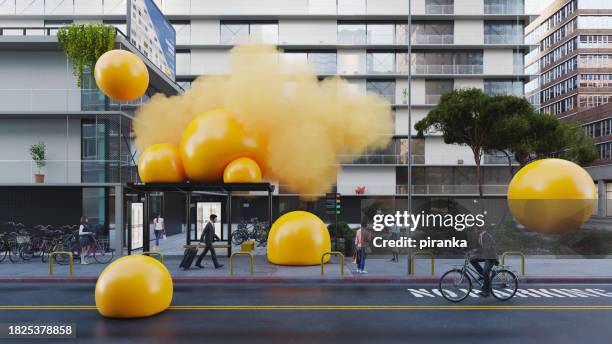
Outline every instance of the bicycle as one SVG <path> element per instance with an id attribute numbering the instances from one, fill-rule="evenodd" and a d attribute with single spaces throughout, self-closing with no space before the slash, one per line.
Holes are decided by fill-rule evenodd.
<path id="1" fill-rule="evenodd" d="M 114 257 L 114 249 L 110 249 L 110 242 L 108 238 L 103 238 L 97 239 L 95 235 L 89 235 L 90 242 L 89 244 L 90 248 L 90 251 L 97 263 L 104 264 L 109 263 Z M 61 241 L 56 247 L 54 251 L 72 252 L 74 257 L 79 259 L 83 259 L 82 251 L 80 246 L 80 242 L 78 236 L 78 231 L 75 231 L 64 236 Z M 64 255 L 58 255 L 55 259 L 58 264 L 63 265 L 68 264 L 68 257 Z"/>
<path id="2" fill-rule="evenodd" d="M 467 298 L 472 291 L 473 283 L 477 283 L 484 289 L 484 278 L 470 263 L 470 254 L 466 253 L 463 266 L 457 265 L 452 269 L 443 274 L 439 281 L 439 290 L 442 296 L 447 300 L 451 302 L 460 302 Z M 490 287 L 489 291 L 498 301 L 506 301 L 510 299 L 515 295 L 518 288 L 518 279 L 514 273 L 507 269 L 510 266 L 501 266 L 497 264 L 490 270 Z"/>
<path id="3" fill-rule="evenodd" d="M 238 226 L 237 230 L 232 233 L 232 243 L 237 246 L 240 245 L 246 241 L 252 239 L 256 241 L 260 247 L 267 245 L 268 230 L 268 226 L 267 222 L 259 222 L 257 218 L 252 218 L 250 222 L 242 221 Z"/>

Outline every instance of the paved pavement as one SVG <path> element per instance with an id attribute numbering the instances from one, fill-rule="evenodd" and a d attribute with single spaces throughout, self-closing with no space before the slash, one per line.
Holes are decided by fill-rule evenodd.
<path id="1" fill-rule="evenodd" d="M 450 304 L 434 293 L 435 286 L 389 285 L 258 285 L 245 284 L 217 285 L 176 285 L 172 309 L 155 316 L 144 319 L 122 320 L 102 318 L 95 310 L 93 296 L 93 284 L 46 285 L 42 284 L 0 284 L 0 295 L 7 296 L 0 300 L 0 323 L 17 323 L 41 321 L 76 324 L 78 343 L 276 343 L 535 343 L 539 344 L 590 343 L 609 343 L 612 332 L 612 285 L 533 285 L 508 302 L 500 302 L 491 298 L 482 298 L 475 294 L 460 304 Z M 3 343 L 27 343 L 27 340 L 4 340 Z M 60 309 L 51 309 L 56 305 L 73 306 Z M 29 310 L 19 306 L 36 306 Z"/>
<path id="2" fill-rule="evenodd" d="M 612 276 L 612 259 L 565 259 L 534 257 L 527 257 L 525 276 L 532 276 L 590 277 L 603 276 L 608 277 Z M 375 277 L 406 277 L 408 269 L 408 257 L 403 255 L 398 263 L 390 262 L 388 258 L 368 259 L 366 265 L 367 275 L 357 274 L 355 265 L 348 257 L 345 263 L 345 274 L 356 278 Z M 290 278 L 319 277 L 321 273 L 321 266 L 299 267 L 292 267 L 269 264 L 265 256 L 255 256 L 254 275 L 260 277 L 285 277 Z M 230 276 L 230 265 L 228 257 L 219 257 L 220 262 L 225 266 L 220 269 L 214 269 L 209 257 L 205 258 L 205 270 L 193 267 L 188 271 L 179 270 L 180 256 L 165 257 L 164 262 L 173 276 L 207 277 L 214 276 Z M 0 264 L 0 277 L 18 277 L 47 276 L 49 268 L 48 263 L 43 263 L 36 258 L 28 262 L 22 262 L 12 263 L 6 260 Z M 77 276 L 97 276 L 107 266 L 100 264 L 81 265 L 76 262 L 73 273 Z M 454 265 L 463 264 L 463 259 L 436 259 L 435 264 L 435 276 L 439 276 Z M 430 260 L 418 257 L 415 262 L 415 276 L 420 277 L 431 276 Z M 248 258 L 243 256 L 235 257 L 235 276 L 250 276 Z M 340 267 L 337 258 L 325 266 L 325 276 L 336 277 L 340 276 Z M 509 256 L 506 262 L 517 274 L 521 276 L 521 268 L 520 259 Z M 54 266 L 54 275 L 61 276 L 68 276 L 68 266 Z"/>

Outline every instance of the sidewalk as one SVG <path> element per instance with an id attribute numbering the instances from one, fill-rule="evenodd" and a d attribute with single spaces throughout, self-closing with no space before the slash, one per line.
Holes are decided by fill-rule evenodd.
<path id="1" fill-rule="evenodd" d="M 172 256 L 164 258 L 164 263 L 176 281 L 231 281 L 235 280 L 304 281 L 340 280 L 340 266 L 336 258 L 325 266 L 325 277 L 321 276 L 321 266 L 295 267 L 274 265 L 269 263 L 265 256 L 255 256 L 254 275 L 250 275 L 249 260 L 244 256 L 239 256 L 234 259 L 234 275 L 230 276 L 230 263 L 228 257 L 219 257 L 222 268 L 214 269 L 208 256 L 205 260 L 205 269 L 194 267 L 186 271 L 178 268 L 180 257 Z M 525 281 L 563 281 L 574 282 L 582 280 L 597 281 L 612 280 L 612 259 L 567 259 L 527 257 L 525 276 L 521 274 L 520 259 L 510 257 L 505 261 L 515 273 Z M 402 255 L 398 263 L 391 262 L 387 259 L 377 258 L 368 259 L 366 265 L 367 274 L 357 274 L 355 265 L 348 257 L 345 263 L 343 280 L 352 281 L 416 281 L 433 283 L 446 271 L 457 265 L 463 264 L 463 259 L 439 259 L 435 261 L 435 274 L 431 276 L 430 259 L 415 259 L 415 274 L 409 277 L 407 257 Z M 48 278 L 49 265 L 35 258 L 28 262 L 12 263 L 6 260 L 0 264 L 0 282 L 15 279 Z M 101 264 L 82 265 L 77 262 L 74 266 L 74 275 L 77 279 L 94 280 L 106 266 Z M 69 276 L 68 266 L 54 264 L 54 276 L 63 278 Z"/>

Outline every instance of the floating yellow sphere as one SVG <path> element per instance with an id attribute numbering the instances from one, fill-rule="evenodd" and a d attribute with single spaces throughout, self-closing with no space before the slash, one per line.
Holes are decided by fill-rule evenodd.
<path id="1" fill-rule="evenodd" d="M 149 83 L 149 76 L 147 68 L 142 60 L 137 56 L 129 51 L 116 49 L 106 52 L 97 60 L 94 70 L 94 77 L 99 88 L 110 98 L 121 101 L 129 101 L 134 100 L 140 97 L 145 93 Z"/>
<path id="2" fill-rule="evenodd" d="M 321 219 L 315 215 L 311 213 L 303 211 L 294 211 L 285 214 L 275 221 L 268 235 L 267 255 L 270 262 L 274 264 L 294 266 L 298 266 L 317 265 L 321 263 L 321 258 L 324 253 L 331 251 L 331 243 L 329 233 L 325 225 Z M 326 256 L 325 262 L 329 261 L 329 256 Z"/>
<path id="3" fill-rule="evenodd" d="M 260 149 L 258 140 L 252 135 L 246 132 L 230 111 L 223 109 L 215 109 L 199 115 L 190 122 L 184 132 L 179 148 L 185 172 L 189 180 L 196 182 L 217 182 L 222 181 L 225 167 L 232 161 L 242 157 L 246 157 L 256 159 Z"/>
<path id="4" fill-rule="evenodd" d="M 108 265 L 102 272 L 97 281 L 95 291 L 95 303 L 100 314 L 106 317 L 121 318 L 129 318 L 148 317 L 166 310 L 170 306 L 173 295 L 173 284 L 171 276 L 166 267 L 156 259 L 142 255 L 132 255 L 120 258 Z"/>
<path id="5" fill-rule="evenodd" d="M 146 183 L 158 182 L 161 183 L 176 183 L 185 181 L 185 175 L 178 148 L 172 144 L 163 143 L 153 145 L 148 148 L 141 154 L 138 165 L 138 169 L 141 180 Z"/>
<path id="6" fill-rule="evenodd" d="M 257 183 L 261 182 L 262 178 L 261 170 L 258 164 L 253 159 L 247 158 L 240 158 L 231 162 L 225 167 L 223 175 L 223 179 L 224 183 Z"/>
<path id="7" fill-rule="evenodd" d="M 585 170 L 573 162 L 560 159 L 544 159 L 530 163 L 517 172 L 509 184 L 508 195 L 508 203 L 512 214 L 516 220 L 529 229 L 546 234 L 561 234 L 577 229 L 588 220 L 592 214 L 597 201 L 597 192 L 593 180 Z"/>

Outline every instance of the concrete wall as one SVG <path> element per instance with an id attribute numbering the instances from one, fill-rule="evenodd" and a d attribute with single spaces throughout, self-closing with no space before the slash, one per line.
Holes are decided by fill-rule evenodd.
<path id="1" fill-rule="evenodd" d="M 43 169 L 46 182 L 67 183 L 77 183 L 81 181 L 81 166 L 79 160 L 81 160 L 81 130 L 80 119 L 67 121 L 63 119 L 31 120 L 8 119 L 0 121 L 0 183 L 25 183 L 33 181 L 33 174 L 37 172 L 37 168 L 31 159 L 29 152 L 29 146 L 40 141 L 45 142 L 48 164 Z M 74 162 L 65 163 L 65 160 L 74 160 Z M 58 162 L 52 160 L 63 160 Z"/>
<path id="2" fill-rule="evenodd" d="M 395 129 L 395 135 L 408 135 L 408 108 L 396 108 Z M 415 123 L 416 123 L 425 117 L 428 113 L 430 109 L 424 108 L 412 108 L 412 132 L 415 136 L 416 132 L 414 128 Z"/>
<path id="3" fill-rule="evenodd" d="M 361 49 L 338 49 L 337 54 L 337 70 L 338 74 L 343 75 L 366 74 L 366 51 Z"/>
<path id="4" fill-rule="evenodd" d="M 381 14 L 395 13 L 400 14 L 408 14 L 408 6 L 409 2 L 405 0 L 367 0 L 367 8 L 366 10 L 367 14 L 374 14 L 372 15 Z"/>
<path id="5" fill-rule="evenodd" d="M 279 44 L 337 44 L 337 20 L 279 20 Z"/>
<path id="6" fill-rule="evenodd" d="M 514 60 L 513 59 L 513 50 L 488 49 L 484 49 L 483 64 L 484 74 L 501 75 L 513 75 Z"/>
<path id="7" fill-rule="evenodd" d="M 426 136 L 425 155 L 425 163 L 428 165 L 459 165 L 458 160 L 463 160 L 463 165 L 475 165 L 472 152 L 467 146 L 451 145 L 445 144 L 441 136 Z"/>
<path id="8" fill-rule="evenodd" d="M 76 86 L 76 80 L 63 52 L 41 51 L 34 53 L 30 51 L 5 51 L 0 54 L 0 111 L 80 111 L 80 102 L 81 92 Z"/>
<path id="9" fill-rule="evenodd" d="M 191 54 L 191 67 L 190 69 L 192 74 L 224 74 L 229 72 L 229 67 L 228 50 L 222 49 L 217 49 L 213 50 L 207 49 L 192 49 Z"/>
<path id="10" fill-rule="evenodd" d="M 347 195 L 354 195 L 357 186 L 366 186 L 366 194 L 387 195 L 395 194 L 396 182 L 396 174 L 394 166 L 344 166 L 338 171 L 337 184 L 339 193 Z"/>
<path id="11" fill-rule="evenodd" d="M 192 19 L 191 22 L 191 44 L 218 44 L 220 41 L 220 20 L 212 20 Z"/>
<path id="12" fill-rule="evenodd" d="M 484 22 L 481 20 L 455 20 L 454 25 L 454 43 L 460 45 L 484 45 Z"/>
<path id="13" fill-rule="evenodd" d="M 456 15 L 473 15 L 484 14 L 484 0 L 460 0 L 455 2 L 454 10 Z"/>

